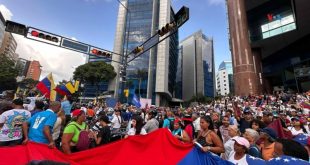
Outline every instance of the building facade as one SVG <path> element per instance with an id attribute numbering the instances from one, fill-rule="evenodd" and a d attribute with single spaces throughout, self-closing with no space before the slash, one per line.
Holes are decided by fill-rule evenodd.
<path id="1" fill-rule="evenodd" d="M 1 12 L 0 13 L 0 45 L 1 47 L 4 38 L 5 30 L 5 20 Z"/>
<path id="2" fill-rule="evenodd" d="M 185 101 L 189 100 L 194 96 L 201 94 L 208 97 L 215 97 L 215 78 L 214 63 L 213 40 L 212 38 L 208 38 L 203 34 L 201 30 L 200 30 L 180 42 L 180 56 L 182 56 L 182 97 Z"/>
<path id="3" fill-rule="evenodd" d="M 220 96 L 224 96 L 229 95 L 227 94 L 233 95 L 233 77 L 232 62 L 230 61 L 223 61 L 219 66 L 218 72 L 216 76 L 216 87 L 217 95 Z"/>
<path id="4" fill-rule="evenodd" d="M 251 0 L 226 0 L 227 4 L 230 33 L 230 46 L 232 54 L 232 58 L 234 74 L 234 80 L 235 94 L 240 95 L 267 93 L 271 93 L 277 89 L 282 89 L 297 92 L 302 92 L 310 90 L 310 49 L 308 45 L 310 44 L 310 16 L 310 3 L 306 0 L 263 0 L 259 1 Z"/>
<path id="5" fill-rule="evenodd" d="M 165 40 L 129 63 L 126 72 L 126 82 L 120 83 L 120 69 L 122 66 L 116 62 L 111 63 L 114 67 L 116 72 L 118 73 L 116 77 L 109 85 L 109 90 L 113 92 L 115 97 L 119 99 L 122 94 L 122 89 L 129 89 L 129 101 L 135 95 L 141 98 L 145 98 L 152 99 L 152 104 L 161 105 L 168 105 L 172 100 L 174 96 L 175 90 L 176 77 L 178 57 L 178 34 L 176 33 Z M 136 47 L 140 45 L 158 32 L 157 30 L 173 20 L 174 12 L 172 9 L 170 0 L 123 0 L 122 2 L 126 7 L 126 8 L 120 5 L 119 10 L 113 51 L 120 54 L 127 54 Z M 114 55 L 112 60 L 121 62 L 125 56 L 120 56 Z M 156 35 L 150 42 L 155 43 L 162 38 Z M 134 55 L 129 55 L 127 59 L 132 59 Z"/>
<path id="6" fill-rule="evenodd" d="M 18 56 L 15 52 L 17 47 L 17 43 L 12 34 L 8 32 L 5 32 L 4 35 L 4 39 L 3 37 L 2 44 L 0 50 L 0 54 L 3 54 L 7 56 L 14 61 L 17 62 L 18 58 Z"/>
<path id="7" fill-rule="evenodd" d="M 31 79 L 39 81 L 42 69 L 41 71 L 41 67 L 43 66 L 41 66 L 39 61 L 34 60 L 30 62 L 26 77 L 27 78 L 31 78 Z"/>

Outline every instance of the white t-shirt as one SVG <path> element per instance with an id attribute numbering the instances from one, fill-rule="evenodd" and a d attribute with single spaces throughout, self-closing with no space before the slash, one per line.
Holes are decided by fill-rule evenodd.
<path id="1" fill-rule="evenodd" d="M 62 119 L 59 117 L 57 117 L 57 119 L 54 125 L 53 130 L 53 135 L 52 133 L 53 140 L 57 140 L 59 137 L 61 129 L 61 125 Z"/>
<path id="2" fill-rule="evenodd" d="M 235 152 L 234 151 L 232 152 L 231 153 L 228 160 L 229 161 L 236 165 L 248 165 L 247 161 L 246 160 L 246 154 L 240 159 L 239 160 L 235 160 L 234 155 L 235 157 Z"/>
<path id="3" fill-rule="evenodd" d="M 128 132 L 127 131 L 127 135 L 133 136 L 134 134 L 135 136 L 136 130 L 135 128 L 130 128 Z M 145 129 L 143 128 L 142 127 L 140 134 L 141 135 L 146 135 L 147 134 Z"/>
<path id="4" fill-rule="evenodd" d="M 121 125 L 122 120 L 120 116 L 118 116 L 114 115 L 112 121 L 111 120 L 112 126 L 113 128 L 118 129 L 122 126 Z"/>
<path id="5" fill-rule="evenodd" d="M 10 141 L 17 140 L 22 138 L 22 124 L 23 122 L 28 120 L 31 116 L 31 113 L 28 111 L 24 109 L 12 109 L 1 114 L 0 117 L 0 123 L 4 123 L 4 124 L 0 131 L 0 141 Z"/>
<path id="6" fill-rule="evenodd" d="M 196 119 L 193 123 L 193 124 L 195 131 L 196 132 L 200 131 L 200 117 Z"/>
<path id="7" fill-rule="evenodd" d="M 226 160 L 228 160 L 231 153 L 234 152 L 234 145 L 235 141 L 230 138 L 224 145 L 225 150 L 225 154 L 224 152 L 222 158 Z"/>
<path id="8" fill-rule="evenodd" d="M 304 134 L 303 130 L 301 128 L 298 132 L 294 127 L 288 127 L 288 128 L 291 132 L 293 136 L 295 136 L 299 134 Z"/>

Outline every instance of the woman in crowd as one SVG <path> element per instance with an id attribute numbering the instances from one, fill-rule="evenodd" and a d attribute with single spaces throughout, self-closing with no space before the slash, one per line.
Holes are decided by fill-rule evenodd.
<path id="1" fill-rule="evenodd" d="M 61 137 L 60 139 L 61 131 L 66 121 L 66 119 L 64 111 L 63 112 L 62 110 L 57 113 L 57 119 L 54 125 L 53 129 L 53 133 L 52 135 L 53 139 L 55 142 L 56 147 L 58 148 L 60 147 Z"/>
<path id="2" fill-rule="evenodd" d="M 142 117 L 138 115 L 134 115 L 132 118 L 131 124 L 131 128 L 128 131 L 126 136 L 124 137 L 127 138 L 128 136 L 139 135 L 143 135 L 147 134 L 146 130 L 143 127 L 143 121 Z"/>
<path id="3" fill-rule="evenodd" d="M 63 151 L 65 154 L 69 154 L 73 152 L 77 152 L 76 144 L 78 141 L 81 130 L 86 130 L 87 128 L 87 126 L 85 122 L 86 120 L 86 116 L 84 111 L 79 109 L 72 111 L 72 121 L 65 127 L 62 138 L 62 147 Z"/>
<path id="4" fill-rule="evenodd" d="M 105 116 L 100 116 L 99 121 L 101 128 L 100 127 L 98 134 L 97 132 L 95 137 L 94 135 L 94 138 L 96 145 L 97 146 L 106 144 L 110 142 L 111 130 L 109 126 L 107 125 L 111 123 L 112 122 L 110 122 L 108 117 L 104 115 Z"/>
<path id="5" fill-rule="evenodd" d="M 292 127 L 287 128 L 291 131 L 291 132 L 293 136 L 297 136 L 299 134 L 308 134 L 308 133 L 303 124 L 305 122 L 302 119 L 294 118 L 291 119 L 292 123 Z"/>
<path id="6" fill-rule="evenodd" d="M 171 108 L 167 108 L 166 111 L 165 119 L 164 120 L 162 129 L 163 128 L 167 128 L 170 129 L 171 132 L 173 130 L 173 126 L 172 123 L 173 123 L 175 119 L 173 113 L 170 109 Z"/>
<path id="7" fill-rule="evenodd" d="M 172 132 L 173 135 L 179 140 L 183 142 L 190 142 L 190 138 L 189 136 L 186 132 L 186 131 L 182 129 L 182 125 L 181 120 L 176 119 L 174 122 L 174 128 Z"/>
<path id="8" fill-rule="evenodd" d="M 184 124 L 184 129 L 188 135 L 190 139 L 190 141 L 192 141 L 194 137 L 194 128 L 191 116 L 187 114 L 183 116 L 185 117 L 182 119 Z"/>
<path id="9" fill-rule="evenodd" d="M 204 116 L 200 118 L 200 125 L 201 129 L 199 134 L 196 140 L 195 141 L 199 143 L 202 147 L 202 151 L 207 152 L 209 151 L 217 154 L 224 153 L 224 147 L 222 142 L 219 137 L 213 130 L 214 130 L 213 123 L 210 117 L 211 116 Z"/>
<path id="10" fill-rule="evenodd" d="M 265 128 L 261 130 L 260 135 L 261 140 L 262 138 L 262 143 L 260 145 L 261 152 L 262 154 L 262 158 L 265 160 L 269 160 L 274 157 L 273 156 L 275 145 L 275 141 L 277 137 L 277 135 L 275 131 L 271 128 Z"/>
<path id="11" fill-rule="evenodd" d="M 249 142 L 244 138 L 242 137 L 235 137 L 234 140 L 235 141 L 234 146 L 234 150 L 229 156 L 228 162 L 229 161 L 235 164 L 242 165 L 248 165 L 246 158 L 246 154 L 250 146 Z"/>
<path id="12" fill-rule="evenodd" d="M 248 140 L 250 144 L 250 148 L 249 149 L 248 154 L 254 157 L 261 158 L 262 158 L 261 155 L 260 151 L 257 145 L 256 146 L 256 141 L 257 141 L 259 137 L 259 133 L 253 129 L 248 128 L 247 130 L 246 128 L 244 135 L 242 136 Z"/>
<path id="13" fill-rule="evenodd" d="M 229 156 L 234 149 L 233 147 L 234 147 L 235 140 L 234 140 L 235 138 L 240 136 L 240 132 L 237 126 L 235 125 L 230 125 L 228 128 L 228 134 L 230 138 L 224 145 L 225 151 L 226 152 L 222 154 L 222 158 L 226 160 L 228 160 Z"/>
<path id="14" fill-rule="evenodd" d="M 255 119 L 251 121 L 253 122 L 250 123 L 251 128 L 256 131 L 259 132 L 259 130 L 264 128 L 265 126 L 265 125 L 261 120 Z"/>

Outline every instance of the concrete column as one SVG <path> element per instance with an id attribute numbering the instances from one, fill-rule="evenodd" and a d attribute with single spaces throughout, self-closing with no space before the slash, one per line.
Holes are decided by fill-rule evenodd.
<path id="1" fill-rule="evenodd" d="M 252 51 L 250 45 L 245 7 L 245 0 L 227 0 L 227 4 L 229 23 L 229 28 L 231 43 L 232 58 L 234 75 L 234 85 L 235 95 L 261 94 L 261 89 L 258 84 L 259 82 L 258 75 L 255 71 L 255 69 Z"/>

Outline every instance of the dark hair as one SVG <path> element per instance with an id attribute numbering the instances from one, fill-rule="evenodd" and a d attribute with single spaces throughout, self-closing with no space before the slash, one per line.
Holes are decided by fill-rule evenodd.
<path id="1" fill-rule="evenodd" d="M 259 129 L 262 129 L 266 127 L 266 126 L 261 120 L 255 119 L 250 122 L 250 127 L 252 127 L 253 123 L 256 123 L 259 127 Z"/>
<path id="2" fill-rule="evenodd" d="M 42 111 L 45 106 L 44 102 L 42 101 L 37 100 L 36 102 L 35 100 L 35 105 L 36 109 L 41 109 Z"/>
<path id="3" fill-rule="evenodd" d="M 214 125 L 212 120 L 210 116 L 202 116 L 201 119 L 205 120 L 208 124 L 209 122 L 209 126 L 208 129 L 210 130 L 214 130 Z"/>
<path id="4" fill-rule="evenodd" d="M 232 110 L 228 109 L 230 110 L 225 111 L 228 112 L 232 115 L 233 114 Z"/>
<path id="5" fill-rule="evenodd" d="M 282 144 L 283 148 L 283 151 L 284 155 L 290 156 L 305 160 L 305 161 L 309 161 L 309 158 L 307 150 L 299 143 L 293 140 L 285 139 L 277 139 L 277 142 Z"/>
<path id="6" fill-rule="evenodd" d="M 22 107 L 23 103 L 23 100 L 19 98 L 18 98 L 14 100 L 13 101 L 12 103 L 16 105 L 21 105 Z"/>
<path id="7" fill-rule="evenodd" d="M 142 117 L 138 115 L 134 115 L 132 118 L 132 120 L 136 120 L 136 130 L 135 135 L 139 135 L 141 132 L 143 125 L 143 121 Z"/>

